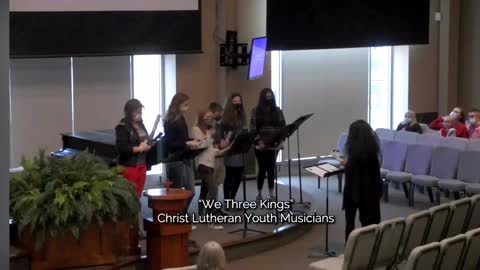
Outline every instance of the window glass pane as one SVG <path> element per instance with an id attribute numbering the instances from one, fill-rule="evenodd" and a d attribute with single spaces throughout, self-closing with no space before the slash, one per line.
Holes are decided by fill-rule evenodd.
<path id="1" fill-rule="evenodd" d="M 391 47 L 378 47 L 374 48 L 371 48 L 370 61 L 370 89 L 369 120 L 373 129 L 382 128 L 390 128 L 391 110 Z"/>
<path id="2" fill-rule="evenodd" d="M 162 61 L 162 57 L 159 55 L 141 55 L 137 56 L 133 56 L 133 97 L 139 100 L 145 107 L 143 110 L 143 120 L 148 132 L 152 132 L 157 115 L 162 112 Z M 158 165 L 153 167 L 149 174 L 160 174 L 162 166 Z M 155 135 L 163 131 L 163 126 L 161 122 L 158 125 Z"/>
<path id="3" fill-rule="evenodd" d="M 271 87 L 274 93 L 276 100 L 277 105 L 281 108 L 283 104 L 282 99 L 282 91 L 281 87 L 282 77 L 282 71 L 281 73 L 282 67 L 281 52 L 279 51 L 272 51 L 271 54 Z M 282 161 L 283 151 L 279 151 L 277 158 L 277 162 L 281 162 Z"/>

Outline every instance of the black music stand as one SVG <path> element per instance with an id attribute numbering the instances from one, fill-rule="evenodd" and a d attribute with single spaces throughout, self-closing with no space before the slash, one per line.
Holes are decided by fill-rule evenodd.
<path id="1" fill-rule="evenodd" d="M 263 141 L 266 137 L 265 136 L 269 137 L 268 138 L 266 146 L 268 148 L 277 147 L 288 138 L 289 131 L 292 127 L 288 126 L 284 126 L 286 127 L 272 131 L 271 130 L 266 132 L 267 133 L 262 134 L 263 132 L 259 133 Z M 277 165 L 276 163 L 274 168 L 275 188 L 275 201 L 278 202 L 278 172 Z M 279 212 L 277 208 L 275 210 L 275 214 L 277 217 L 277 222 L 275 225 L 279 224 L 278 223 L 278 218 Z M 291 196 L 289 198 L 291 201 Z M 291 211 L 294 212 L 296 211 Z"/>
<path id="2" fill-rule="evenodd" d="M 231 154 L 242 154 L 242 160 L 245 169 L 246 161 L 245 156 L 250 149 L 254 142 L 255 136 L 255 132 L 242 132 L 235 137 L 233 144 L 229 152 Z M 247 220 L 245 217 L 247 210 L 245 207 L 243 210 L 244 217 L 243 220 L 243 228 L 229 232 L 230 233 L 234 233 L 243 232 L 243 238 L 247 238 L 246 237 L 247 232 L 254 232 L 262 234 L 266 232 L 248 228 Z M 243 189 L 243 200 L 247 202 L 246 189 L 246 183 L 245 170 L 244 168 L 242 175 Z"/>
<path id="3" fill-rule="evenodd" d="M 163 163 L 164 157 L 163 138 L 164 140 L 163 133 L 159 133 L 155 138 L 151 139 L 148 140 L 148 145 L 152 146 L 151 147 L 150 151 L 147 152 L 147 159 L 150 163 L 148 165 L 152 166 L 157 165 L 161 163 Z"/>
<path id="4" fill-rule="evenodd" d="M 304 202 L 303 199 L 302 175 L 301 164 L 300 136 L 300 126 L 310 118 L 314 115 L 313 112 L 312 114 L 308 114 L 300 117 L 291 124 L 287 126 L 287 137 L 288 149 L 287 147 L 288 155 L 288 165 L 289 185 L 289 189 L 290 199 L 292 199 L 292 185 L 291 166 L 290 143 L 290 138 L 296 131 L 297 137 L 298 165 L 299 188 L 300 190 L 300 200 L 297 204 L 302 205 L 306 207 L 310 207 L 311 203 L 309 202 Z"/>
<path id="5" fill-rule="evenodd" d="M 329 177 L 345 173 L 344 172 L 344 168 L 340 167 L 334 166 L 328 163 L 320 163 L 320 164 L 313 166 L 306 167 L 305 169 L 314 174 L 317 175 L 319 180 L 322 178 L 326 178 L 326 187 L 327 185 L 326 194 L 326 216 L 329 216 Z M 329 229 L 328 231 L 329 226 L 328 221 L 325 225 L 325 251 L 314 251 L 308 256 L 311 258 L 319 258 L 336 257 L 336 252 L 329 249 Z M 308 170 L 311 168 L 319 167 L 324 164 L 328 164 L 332 166 L 337 168 L 337 170 L 332 172 L 328 172 L 324 171 L 324 174 L 319 174 L 314 171 Z"/>

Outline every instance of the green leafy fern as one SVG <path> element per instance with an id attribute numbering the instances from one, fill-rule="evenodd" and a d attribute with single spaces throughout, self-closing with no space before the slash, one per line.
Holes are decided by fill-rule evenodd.
<path id="1" fill-rule="evenodd" d="M 71 232 L 78 240 L 81 236 L 81 232 L 91 224 L 97 222 L 102 225 L 105 220 L 136 222 L 140 207 L 140 203 L 136 194 L 134 185 L 120 175 L 121 168 L 111 168 L 98 158 L 85 152 L 73 157 L 62 159 L 46 156 L 44 151 L 40 150 L 37 156 L 32 159 L 22 159 L 23 172 L 13 174 L 11 178 L 10 193 L 10 211 L 13 218 L 18 225 L 19 233 L 28 228 L 35 236 L 37 248 L 42 246 L 47 236 L 55 237 Z"/>

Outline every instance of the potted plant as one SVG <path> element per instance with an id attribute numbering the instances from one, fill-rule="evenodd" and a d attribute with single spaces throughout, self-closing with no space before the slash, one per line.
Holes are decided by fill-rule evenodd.
<path id="1" fill-rule="evenodd" d="M 119 227 L 125 228 L 124 223 L 136 224 L 140 207 L 140 203 L 136 194 L 133 184 L 121 176 L 121 168 L 111 168 L 95 156 L 84 152 L 73 157 L 63 158 L 58 158 L 46 156 L 44 151 L 39 151 L 39 155 L 31 159 L 22 159 L 23 172 L 12 174 L 10 188 L 10 212 L 13 219 L 17 224 L 19 235 L 17 244 L 32 254 L 32 269 L 53 269 L 108 264 L 114 263 L 118 248 L 127 243 L 118 243 L 118 239 L 126 239 L 119 236 Z"/>

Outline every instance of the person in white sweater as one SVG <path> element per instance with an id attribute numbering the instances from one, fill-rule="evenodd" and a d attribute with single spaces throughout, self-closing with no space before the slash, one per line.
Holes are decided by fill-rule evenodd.
<path id="1" fill-rule="evenodd" d="M 202 181 L 200 192 L 199 200 L 217 200 L 218 190 L 218 182 L 214 179 L 215 158 L 222 155 L 230 149 L 229 147 L 219 150 L 217 145 L 214 145 L 215 126 L 215 122 L 213 113 L 209 111 L 205 111 L 198 114 L 196 125 L 192 129 L 192 135 L 194 140 L 200 141 L 200 147 L 206 149 L 197 158 L 197 173 Z M 205 210 L 202 203 L 199 203 L 199 215 L 205 214 Z M 223 229 L 223 227 L 210 223 L 209 228 L 217 230 Z"/>

